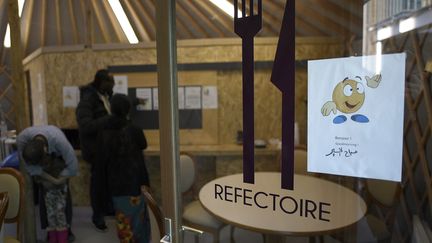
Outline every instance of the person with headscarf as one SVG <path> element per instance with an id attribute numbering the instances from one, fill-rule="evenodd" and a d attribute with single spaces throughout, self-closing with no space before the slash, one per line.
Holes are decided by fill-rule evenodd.
<path id="1" fill-rule="evenodd" d="M 116 216 L 117 231 L 120 242 L 125 242 L 148 243 L 150 239 L 150 224 L 146 204 L 141 191 L 145 190 L 149 191 L 150 186 L 148 173 L 145 162 L 143 150 L 147 148 L 147 143 L 143 130 L 132 124 L 128 117 L 129 112 L 131 107 L 131 103 L 127 96 L 122 94 L 115 94 L 111 99 L 111 107 L 112 115 L 110 121 L 102 132 L 99 137 L 100 151 L 100 159 L 106 161 L 108 174 L 108 184 Z"/>

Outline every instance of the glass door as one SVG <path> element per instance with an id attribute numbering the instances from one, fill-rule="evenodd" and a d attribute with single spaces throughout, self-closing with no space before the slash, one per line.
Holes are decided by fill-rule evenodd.
<path id="1" fill-rule="evenodd" d="M 295 51 L 294 76 L 288 81 L 295 82 L 295 105 L 291 136 L 294 153 L 289 155 L 293 162 L 292 167 L 287 165 L 283 152 L 283 107 L 286 101 L 280 91 L 271 83 L 273 62 L 278 48 L 278 38 L 262 38 L 259 33 L 254 39 L 254 74 L 254 118 L 253 157 L 255 161 L 251 169 L 255 179 L 243 180 L 245 154 L 241 144 L 252 138 L 244 136 L 245 130 L 242 101 L 242 76 L 241 62 L 243 49 L 240 40 L 192 48 L 175 46 L 175 1 L 157 1 L 158 40 L 157 45 L 159 85 L 161 192 L 165 216 L 171 219 L 170 242 L 183 242 L 181 180 L 188 180 L 193 177 L 181 176 L 181 152 L 191 152 L 196 161 L 208 163 L 199 165 L 199 186 L 194 196 L 198 196 L 204 212 L 216 219 L 223 227 L 209 237 L 219 242 L 228 242 L 232 237 L 238 242 L 282 242 L 288 239 L 328 242 L 424 242 L 432 237 L 430 233 L 431 217 L 431 123 L 432 119 L 431 86 L 432 58 L 431 53 L 431 1 L 409 0 L 382 1 L 378 0 L 363 1 L 315 0 L 295 1 Z M 203 64 L 215 71 L 218 94 L 217 143 L 193 149 L 186 146 L 180 149 L 178 120 L 177 49 L 186 57 L 192 49 Z M 239 11 L 256 14 L 262 6 L 262 14 L 264 33 L 274 31 L 275 18 L 281 23 L 287 1 L 254 1 L 248 6 L 238 5 Z M 279 180 L 284 173 L 293 173 L 293 188 L 283 188 Z M 219 58 L 212 50 L 224 53 Z M 281 35 L 278 28 L 274 37 Z M 219 230 L 226 226 L 231 230 Z"/>

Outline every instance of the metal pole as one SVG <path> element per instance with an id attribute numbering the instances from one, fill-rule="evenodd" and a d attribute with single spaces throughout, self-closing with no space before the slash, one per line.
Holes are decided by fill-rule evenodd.
<path id="1" fill-rule="evenodd" d="M 179 159 L 178 110 L 177 64 L 175 26 L 175 0 L 158 0 L 156 7 L 156 15 L 157 19 L 156 24 L 157 34 L 156 39 L 157 51 L 157 55 L 159 102 L 159 121 L 160 143 L 161 178 L 162 198 L 163 210 L 166 217 L 171 218 L 173 223 L 172 228 L 173 229 L 171 243 L 182 243 L 181 222 L 181 196 L 179 184 Z"/>

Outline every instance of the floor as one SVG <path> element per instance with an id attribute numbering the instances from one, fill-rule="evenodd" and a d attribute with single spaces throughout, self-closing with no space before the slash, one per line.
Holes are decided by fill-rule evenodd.
<path id="1" fill-rule="evenodd" d="M 106 221 L 108 228 L 108 232 L 102 233 L 96 231 L 93 225 L 90 221 L 91 211 L 90 207 L 75 207 L 72 225 L 72 230 L 76 238 L 75 243 L 119 243 L 116 233 L 115 222 L 113 217 L 107 217 Z M 250 243 L 263 243 L 263 236 L 258 233 L 237 228 L 236 229 L 234 235 L 236 243 L 241 243 L 245 242 Z M 227 227 L 222 230 L 220 237 L 220 243 L 229 243 L 229 228 Z M 37 232 L 38 242 L 43 243 L 46 236 L 46 232 L 40 229 L 39 224 L 37 220 L 37 228 L 39 229 Z M 199 243 L 213 243 L 212 235 L 204 233 L 200 238 Z M 15 233 L 15 226 L 10 224 L 5 224 L 5 234 L 10 235 Z M 194 243 L 194 236 L 190 233 L 185 233 L 184 243 Z M 298 237 L 289 240 L 290 243 L 304 243 L 308 242 L 306 238 Z M 37 214 L 35 218 L 39 218 Z M 38 211 L 36 208 L 36 215 Z M 266 243 L 272 243 L 271 241 Z"/>
<path id="2" fill-rule="evenodd" d="M 76 237 L 75 243 L 115 243 L 119 242 L 116 233 L 115 222 L 113 217 L 107 217 L 106 220 L 109 231 L 104 233 L 97 232 L 90 221 L 91 211 L 91 207 L 75 207 L 72 226 L 72 229 Z M 259 233 L 236 228 L 234 236 L 236 243 L 263 243 L 263 236 Z M 281 242 L 298 243 L 305 243 L 309 242 L 307 237 L 287 237 Z M 227 227 L 222 230 L 220 237 L 220 243 L 230 243 L 229 228 Z M 212 243 L 212 235 L 204 233 L 200 238 L 199 243 Z M 190 233 L 185 233 L 184 243 L 194 243 L 194 236 Z M 40 243 L 42 243 L 46 236 L 46 231 L 38 230 L 37 234 Z M 5 227 L 5 234 L 14 234 L 14 225 L 7 225 Z M 325 242 L 332 242 L 326 238 Z M 37 214 L 35 218 L 39 218 Z M 38 225 L 37 228 L 41 229 Z M 265 242 L 268 243 L 274 243 L 272 242 Z"/>
<path id="3" fill-rule="evenodd" d="M 115 222 L 113 217 L 107 217 L 106 220 L 109 231 L 105 233 L 101 233 L 96 231 L 90 221 L 91 209 L 88 207 L 74 207 L 74 213 L 73 224 L 72 229 L 76 237 L 75 243 L 117 243 L 118 241 L 116 233 Z M 262 236 L 259 234 L 254 232 L 246 231 L 240 229 L 235 231 L 235 238 L 237 243 L 245 242 L 250 243 L 262 243 Z M 221 233 L 221 243 L 229 243 L 229 228 L 224 228 Z M 212 236 L 208 234 L 203 234 L 200 239 L 200 243 L 212 243 Z M 186 233 L 185 236 L 184 243 L 194 243 L 194 236 L 190 233 Z"/>

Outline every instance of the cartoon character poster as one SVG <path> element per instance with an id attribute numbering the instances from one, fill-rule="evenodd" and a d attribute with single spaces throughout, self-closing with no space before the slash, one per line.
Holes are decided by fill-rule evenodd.
<path id="1" fill-rule="evenodd" d="M 405 53 L 384 55 L 342 58 L 308 61 L 308 171 L 341 175 L 397 181 L 401 181 L 404 105 Z"/>

